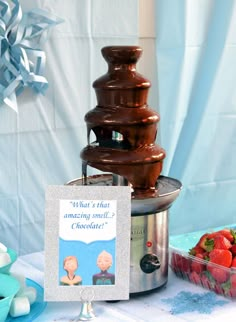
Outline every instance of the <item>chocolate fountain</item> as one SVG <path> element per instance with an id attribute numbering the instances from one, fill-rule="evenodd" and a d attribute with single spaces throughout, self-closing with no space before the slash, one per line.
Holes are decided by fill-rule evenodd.
<path id="1" fill-rule="evenodd" d="M 130 293 L 133 294 L 151 291 L 161 287 L 167 282 L 168 272 L 168 210 L 180 192 L 181 184 L 178 180 L 160 175 L 165 155 L 165 150 L 155 143 L 159 118 L 159 114 L 148 106 L 147 99 L 150 82 L 141 75 L 136 72 L 136 64 L 143 50 L 137 46 L 111 46 L 102 48 L 102 54 L 108 64 L 108 72 L 93 83 L 97 99 L 97 106 L 86 114 L 85 119 L 87 125 L 88 145 L 81 151 L 83 179 L 72 181 L 68 184 L 99 185 L 130 185 L 132 193 L 131 198 L 131 251 L 130 274 Z M 87 171 L 88 166 L 106 173 L 88 176 Z M 90 142 L 91 130 L 95 134 L 96 138 L 95 142 Z"/>

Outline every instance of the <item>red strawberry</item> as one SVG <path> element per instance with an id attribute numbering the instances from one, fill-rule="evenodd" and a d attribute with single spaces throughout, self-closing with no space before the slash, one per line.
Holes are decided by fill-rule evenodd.
<path id="1" fill-rule="evenodd" d="M 182 272 L 186 273 L 190 271 L 190 260 L 187 258 L 177 253 L 173 253 L 172 256 L 172 267 L 176 272 L 176 270 L 180 270 Z"/>
<path id="2" fill-rule="evenodd" d="M 221 249 L 213 249 L 209 254 L 209 261 L 216 264 L 226 267 L 230 267 L 232 262 L 232 254 L 229 250 Z"/>
<path id="3" fill-rule="evenodd" d="M 234 242 L 234 237 L 232 232 L 233 231 L 227 228 L 225 228 L 223 229 L 209 234 L 208 237 L 210 239 L 214 239 L 216 235 L 221 234 L 219 235 L 223 235 L 226 238 L 232 243 Z"/>
<path id="4" fill-rule="evenodd" d="M 230 280 L 231 286 L 229 290 L 229 295 L 232 297 L 236 297 L 236 274 L 232 274 L 231 272 L 231 275 Z"/>
<path id="5" fill-rule="evenodd" d="M 203 255 L 198 253 L 198 255 L 197 253 L 195 257 L 196 259 L 196 260 L 194 259 L 191 264 L 191 270 L 199 274 L 200 273 L 204 270 L 205 266 L 203 262 L 200 261 L 205 259 Z M 197 260 L 198 257 L 199 260 Z"/>
<path id="6" fill-rule="evenodd" d="M 178 254 L 174 253 L 173 252 L 171 259 L 171 267 L 176 273 L 177 268 L 178 269 L 177 265 L 178 257 L 177 259 Z"/>
<path id="7" fill-rule="evenodd" d="M 199 274 L 197 272 L 193 271 L 189 274 L 189 277 L 190 281 L 196 284 L 201 284 L 201 278 Z"/>
<path id="8" fill-rule="evenodd" d="M 230 232 L 233 237 L 233 239 L 232 243 L 236 243 L 236 230 L 234 229 L 230 229 Z"/>
<path id="9" fill-rule="evenodd" d="M 204 287 L 208 289 L 211 289 L 211 283 L 208 278 L 205 274 L 202 274 L 201 278 L 201 282 L 203 286 Z"/>
<path id="10" fill-rule="evenodd" d="M 202 254 L 206 251 L 199 245 L 197 245 L 195 246 L 189 250 L 189 254 L 195 256 L 198 254 Z"/>
<path id="11" fill-rule="evenodd" d="M 219 231 L 215 231 L 217 232 L 213 232 L 208 234 L 208 238 L 211 239 L 215 238 L 215 236 L 219 234 Z"/>
<path id="12" fill-rule="evenodd" d="M 232 247 L 231 243 L 227 238 L 220 234 L 218 234 L 213 238 L 214 242 L 214 249 L 228 249 Z"/>
<path id="13" fill-rule="evenodd" d="M 221 234 L 226 238 L 232 243 L 234 242 L 234 235 L 233 231 L 227 228 L 223 229 L 218 232 Z"/>
<path id="14" fill-rule="evenodd" d="M 230 280 L 231 282 L 231 288 L 235 288 L 236 290 L 236 274 L 231 274 Z"/>
<path id="15" fill-rule="evenodd" d="M 214 289 L 215 293 L 219 294 L 224 295 L 224 291 L 222 287 L 220 286 L 222 285 L 216 284 L 215 283 Z"/>
<path id="16" fill-rule="evenodd" d="M 205 252 L 201 255 L 203 255 L 204 260 L 209 260 L 209 252 Z"/>
<path id="17" fill-rule="evenodd" d="M 234 257 L 231 264 L 231 267 L 236 268 L 236 257 Z"/>
<path id="18" fill-rule="evenodd" d="M 206 233 L 203 235 L 202 235 L 198 242 L 196 246 L 199 246 L 205 250 L 207 250 L 207 248 L 206 243 L 208 239 L 208 235 L 210 234 Z"/>
<path id="19" fill-rule="evenodd" d="M 236 288 L 231 287 L 228 292 L 228 295 L 233 298 L 235 298 L 236 296 Z"/>
<path id="20" fill-rule="evenodd" d="M 207 266 L 208 271 L 210 272 L 212 276 L 215 280 L 217 282 L 221 284 L 221 283 L 225 283 L 229 278 L 230 274 L 226 269 L 214 266 L 209 263 Z"/>
<path id="21" fill-rule="evenodd" d="M 233 244 L 230 250 L 231 250 L 231 251 L 234 257 L 236 254 L 236 244 Z"/>

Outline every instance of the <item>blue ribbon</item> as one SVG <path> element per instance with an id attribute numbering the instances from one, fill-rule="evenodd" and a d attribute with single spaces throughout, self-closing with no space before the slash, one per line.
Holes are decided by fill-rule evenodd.
<path id="1" fill-rule="evenodd" d="M 4 103 L 13 109 L 14 111 L 18 112 L 16 96 L 23 91 L 25 87 L 29 87 L 38 93 L 44 93 L 48 86 L 48 82 L 44 75 L 46 56 L 44 51 L 40 49 L 40 45 L 47 39 L 47 31 L 52 27 L 64 21 L 52 14 L 38 8 L 23 14 L 20 4 L 18 0 L 11 0 L 12 5 L 10 7 L 9 1 L 0 1 L 0 106 Z"/>

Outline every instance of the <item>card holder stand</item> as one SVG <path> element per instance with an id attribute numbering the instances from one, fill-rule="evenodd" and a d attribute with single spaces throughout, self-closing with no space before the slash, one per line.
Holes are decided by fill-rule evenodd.
<path id="1" fill-rule="evenodd" d="M 79 320 L 77 321 L 89 321 L 94 319 L 95 317 L 95 316 L 92 305 L 92 301 L 94 297 L 94 291 L 90 288 L 85 288 L 81 293 L 81 310 L 79 316 Z"/>

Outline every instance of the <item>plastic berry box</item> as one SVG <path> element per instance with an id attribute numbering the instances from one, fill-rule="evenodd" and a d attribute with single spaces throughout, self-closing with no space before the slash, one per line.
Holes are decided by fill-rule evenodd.
<path id="1" fill-rule="evenodd" d="M 223 227 L 219 227 L 212 229 L 174 236 L 170 236 L 169 257 L 169 265 L 176 276 L 180 278 L 219 294 L 232 299 L 236 299 L 236 268 L 231 267 L 229 268 L 210 262 L 207 260 L 199 258 L 189 254 L 189 250 L 193 248 L 197 244 L 199 240 L 206 232 L 210 233 L 225 228 L 225 227 L 236 230 L 236 224 L 232 225 L 227 225 Z M 214 274 L 211 273 L 214 269 Z"/>

